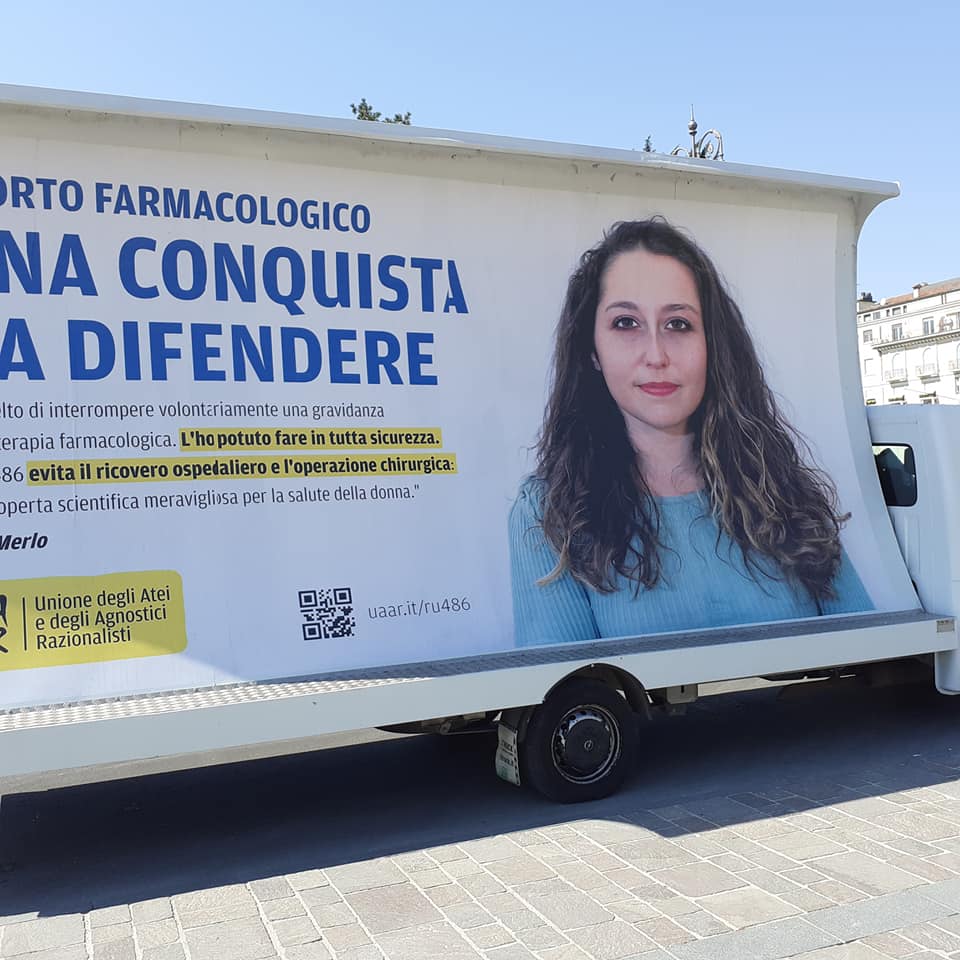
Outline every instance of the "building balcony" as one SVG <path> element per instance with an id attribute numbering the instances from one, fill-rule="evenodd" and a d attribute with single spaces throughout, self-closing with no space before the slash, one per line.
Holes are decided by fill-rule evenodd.
<path id="1" fill-rule="evenodd" d="M 940 378 L 940 370 L 938 364 L 925 364 L 916 366 L 916 375 L 922 380 L 931 380 Z"/>
<path id="2" fill-rule="evenodd" d="M 948 361 L 948 368 L 950 372 L 960 372 L 960 361 Z"/>
<path id="3" fill-rule="evenodd" d="M 905 382 L 909 379 L 905 368 L 896 368 L 884 372 L 884 378 L 888 383 Z"/>
<path id="4" fill-rule="evenodd" d="M 952 326 L 945 326 L 938 330 L 922 332 L 918 331 L 902 332 L 897 336 L 888 335 L 884 337 L 875 337 L 865 342 L 863 346 L 869 346 L 882 352 L 889 352 L 900 347 L 950 342 L 960 339 L 960 327 Z"/>

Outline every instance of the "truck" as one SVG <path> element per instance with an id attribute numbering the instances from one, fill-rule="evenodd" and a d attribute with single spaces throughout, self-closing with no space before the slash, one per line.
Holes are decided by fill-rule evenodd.
<path id="1" fill-rule="evenodd" d="M 679 712 L 711 683 L 746 678 L 816 678 L 925 664 L 941 693 L 959 693 L 957 505 L 947 492 L 959 466 L 955 408 L 862 405 L 854 318 L 857 237 L 872 208 L 899 193 L 895 184 L 640 152 L 353 121 L 0 85 L 0 784 L 64 770 L 105 770 L 156 758 L 185 767 L 229 749 L 295 750 L 308 737 L 370 728 L 439 733 L 496 728 L 496 773 L 562 803 L 607 797 L 631 773 L 653 711 Z M 657 492 L 641 438 L 677 436 L 700 458 L 676 497 Z M 628 450 L 621 472 L 565 446 L 575 433 L 598 454 Z M 694 517 L 671 542 L 671 510 L 693 503 Z M 581 413 L 569 411 L 580 389 L 592 392 Z M 714 419 L 739 432 L 715 442 Z M 752 377 L 764 416 L 749 412 Z M 612 514 L 615 486 L 629 506 Z"/>

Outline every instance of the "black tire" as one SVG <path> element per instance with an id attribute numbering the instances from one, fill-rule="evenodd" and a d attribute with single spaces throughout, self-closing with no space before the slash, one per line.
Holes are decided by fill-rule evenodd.
<path id="1" fill-rule="evenodd" d="M 637 718 L 621 694 L 600 681 L 585 679 L 573 679 L 555 689 L 544 702 L 533 710 L 519 752 L 521 781 L 555 802 L 572 803 L 600 799 L 614 793 L 633 769 L 638 739 Z"/>

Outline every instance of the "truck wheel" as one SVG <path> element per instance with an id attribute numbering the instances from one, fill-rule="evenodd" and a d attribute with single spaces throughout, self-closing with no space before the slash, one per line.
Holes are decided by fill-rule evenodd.
<path id="1" fill-rule="evenodd" d="M 616 791 L 632 768 L 638 739 L 636 717 L 625 700 L 616 690 L 597 680 L 574 679 L 557 688 L 532 713 L 520 749 L 521 780 L 548 798 L 561 803 L 581 802 L 603 798 Z"/>

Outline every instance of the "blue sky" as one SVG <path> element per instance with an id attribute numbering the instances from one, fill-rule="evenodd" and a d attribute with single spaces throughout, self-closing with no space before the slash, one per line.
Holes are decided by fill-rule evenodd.
<path id="1" fill-rule="evenodd" d="M 901 182 L 902 197 L 883 204 L 868 220 L 860 244 L 859 286 L 879 297 L 908 292 L 912 284 L 960 276 L 960 191 L 957 186 L 960 86 L 960 5 L 950 0 L 915 0 L 911 3 L 809 0 L 797 5 L 750 0 L 662 2 L 613 0 L 605 4 L 487 0 L 478 4 L 409 0 L 403 3 L 272 0 L 268 3 L 168 0 L 161 5 L 99 0 L 81 4 L 51 0 L 39 6 L 7 3 L 0 22 L 0 82 L 343 117 L 361 96 L 386 113 L 411 110 L 415 125 L 639 149 L 648 133 L 659 151 L 687 142 L 686 125 L 692 102 L 701 128 L 718 127 L 731 161 Z"/>

